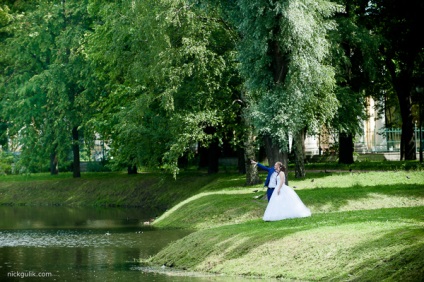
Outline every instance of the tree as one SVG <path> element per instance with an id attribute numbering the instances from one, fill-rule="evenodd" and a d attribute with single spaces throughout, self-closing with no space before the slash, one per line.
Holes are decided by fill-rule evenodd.
<path id="1" fill-rule="evenodd" d="M 18 1 L 8 1 L 4 0 L 0 5 L 0 47 L 4 44 L 7 39 L 13 36 L 13 26 L 14 16 L 15 16 L 23 11 L 31 11 L 34 7 L 34 3 L 22 2 Z M 3 150 L 8 150 L 9 144 L 8 128 L 10 123 L 7 119 L 6 110 L 3 104 L 0 104 L 0 144 Z M 3 70 L 7 69 L 8 63 L 6 58 L 7 56 L 7 48 L 2 47 L 0 50 L 0 69 Z M 0 100 L 2 100 L 5 92 L 4 86 L 8 78 L 3 71 L 0 74 Z"/>
<path id="2" fill-rule="evenodd" d="M 366 1 L 359 0 L 357 1 L 340 1 L 346 8 L 346 12 L 337 14 L 336 18 L 338 25 L 337 31 L 331 31 L 331 37 L 334 42 L 332 50 L 332 56 L 333 64 L 336 68 L 336 76 L 337 84 L 336 93 L 339 104 L 338 111 L 327 127 L 335 129 L 338 133 L 339 137 L 338 147 L 339 159 L 339 163 L 349 164 L 353 163 L 354 141 L 354 137 L 362 132 L 361 122 L 366 119 L 365 105 L 366 103 L 365 98 L 372 95 L 377 77 L 378 63 L 378 45 L 380 41 L 378 36 L 372 34 L 365 25 L 364 16 L 367 5 Z"/>
<path id="3" fill-rule="evenodd" d="M 289 134 L 297 135 L 296 142 L 303 142 L 301 137 L 306 127 L 312 131 L 327 120 L 331 118 L 337 106 L 337 101 L 333 90 L 335 82 L 334 77 L 334 71 L 327 60 L 330 45 L 327 39 L 327 32 L 335 27 L 335 23 L 327 19 L 342 8 L 327 1 L 310 1 L 306 0 L 284 1 L 256 1 L 238 0 L 235 5 L 229 1 L 221 1 L 221 5 L 226 5 L 227 16 L 237 28 L 241 39 L 238 45 L 241 75 L 245 80 L 245 86 L 249 105 L 247 114 L 260 135 L 271 140 L 273 145 L 283 152 L 287 150 Z M 304 177 L 303 158 L 299 149 L 296 164 L 296 177 Z M 295 144 L 298 148 L 303 145 Z"/>
<path id="4" fill-rule="evenodd" d="M 7 64 L 3 74 L 8 78 L 3 84 L 6 93 L 3 101 L 6 106 L 9 119 L 14 123 L 11 132 L 21 136 L 23 145 L 22 161 L 28 169 L 35 165 L 39 169 L 47 158 L 51 160 L 51 172 L 55 173 L 56 160 L 65 161 L 71 148 L 73 153 L 73 177 L 80 177 L 80 127 L 82 123 L 83 113 L 87 116 L 90 112 L 81 95 L 84 90 L 82 81 L 89 79 L 87 65 L 81 52 L 80 45 L 83 40 L 85 32 L 90 28 L 91 21 L 86 11 L 87 1 L 76 1 L 72 0 L 57 2 L 39 0 L 35 9 L 23 14 L 16 14 L 14 23 L 13 36 L 4 42 Z"/>
<path id="5" fill-rule="evenodd" d="M 406 6 L 404 2 L 395 0 L 374 0 L 369 2 L 366 12 L 368 20 L 368 28 L 373 32 L 381 36 L 384 40 L 379 48 L 384 64 L 384 68 L 381 72 L 386 73 L 390 76 L 393 89 L 397 95 L 399 103 L 402 122 L 401 153 L 401 159 L 410 160 L 416 160 L 416 149 L 412 111 L 412 96 L 416 83 L 414 82 L 420 78 L 420 66 L 422 66 L 424 41 L 421 27 L 423 23 L 422 16 L 424 9 L 424 3 L 418 0 L 408 1 Z"/>
<path id="6" fill-rule="evenodd" d="M 0 5 L 0 42 L 3 42 L 9 35 L 7 27 L 12 20 L 12 16 L 11 16 L 9 7 L 5 5 Z M 6 149 L 8 144 L 7 129 L 7 122 L 3 115 L 3 107 L 0 103 L 0 145 L 2 150 Z M 2 48 L 0 48 L 0 68 L 4 69 L 3 59 Z M 4 84 L 5 77 L 2 75 L 0 75 L 0 85 Z M 0 93 L 4 93 L 1 87 L 0 88 Z M 1 95 L 0 98 L 1 100 Z"/>
<path id="7" fill-rule="evenodd" d="M 113 141 L 114 157 L 120 163 L 153 167 L 162 167 L 176 174 L 178 170 L 178 159 L 185 155 L 193 156 L 196 143 L 206 146 L 221 140 L 228 128 L 235 128 L 239 105 L 233 102 L 237 97 L 238 80 L 235 65 L 234 46 L 231 29 L 225 28 L 225 23 L 212 14 L 208 14 L 195 4 L 190 4 L 185 1 L 152 1 L 109 3 L 105 5 L 95 1 L 90 10 L 103 16 L 90 37 L 87 53 L 95 68 L 99 79 L 105 82 L 106 90 L 94 105 L 99 109 L 99 115 L 92 124 L 97 124 L 106 117 L 110 124 L 108 134 Z M 121 17 L 116 17 L 116 11 L 120 13 Z"/>

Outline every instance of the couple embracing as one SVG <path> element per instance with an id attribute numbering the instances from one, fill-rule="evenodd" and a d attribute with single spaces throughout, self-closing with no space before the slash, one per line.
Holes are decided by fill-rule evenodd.
<path id="1" fill-rule="evenodd" d="M 257 162 L 252 160 L 251 163 L 268 172 L 267 178 L 264 185 L 267 187 L 267 192 L 268 204 L 263 217 L 263 221 L 276 221 L 289 218 L 307 217 L 311 216 L 311 211 L 306 207 L 293 189 L 285 184 L 285 173 L 286 169 L 281 162 L 276 162 L 273 168 L 267 167 Z"/>

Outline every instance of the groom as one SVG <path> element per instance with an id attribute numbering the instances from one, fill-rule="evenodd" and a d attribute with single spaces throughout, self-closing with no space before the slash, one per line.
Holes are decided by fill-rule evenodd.
<path id="1" fill-rule="evenodd" d="M 268 171 L 268 174 L 264 184 L 265 187 L 267 187 L 267 195 L 268 203 L 276 186 L 278 173 L 277 174 L 276 168 L 277 170 L 277 163 L 275 163 L 273 168 L 265 166 L 253 160 L 251 160 L 251 163 L 258 166 L 260 169 Z"/>

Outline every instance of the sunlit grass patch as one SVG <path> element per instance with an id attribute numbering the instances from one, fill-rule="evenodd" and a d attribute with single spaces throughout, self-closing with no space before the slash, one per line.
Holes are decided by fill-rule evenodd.
<path id="1" fill-rule="evenodd" d="M 347 211 L 424 206 L 424 181 L 419 174 L 411 174 L 407 182 L 403 179 L 386 177 L 388 183 L 383 185 L 384 174 L 392 175 L 387 173 L 374 173 L 364 174 L 366 178 L 365 185 L 360 184 L 355 177 L 344 174 L 326 175 L 313 182 L 320 182 L 323 187 L 315 188 L 301 188 L 302 184 L 310 182 L 310 180 L 299 180 L 294 183 L 300 186 L 294 190 L 311 210 L 313 215 L 319 213 L 329 213 Z M 222 183 L 227 183 L 224 179 L 207 185 L 201 192 L 181 202 L 162 215 L 154 224 L 159 227 L 191 228 L 198 229 L 215 227 L 222 225 L 235 224 L 249 220 L 261 218 L 267 203 L 265 195 L 266 190 L 260 184 L 254 187 L 247 187 L 243 186 L 237 187 L 231 186 L 223 189 Z M 340 183 L 343 187 L 334 187 L 335 183 Z M 217 185 L 222 190 L 217 190 Z M 375 185 L 369 185 L 370 181 Z"/>
<path id="2" fill-rule="evenodd" d="M 303 179 L 296 179 L 291 173 L 289 176 L 289 186 L 293 187 L 295 186 L 299 189 L 332 188 L 348 188 L 354 186 L 359 186 L 366 187 L 380 185 L 391 185 L 393 186 L 397 184 L 414 185 L 424 185 L 424 172 L 420 171 L 395 171 L 375 172 L 372 171 L 368 172 L 350 172 L 328 173 L 321 172 L 317 173 L 307 173 L 307 177 Z"/>

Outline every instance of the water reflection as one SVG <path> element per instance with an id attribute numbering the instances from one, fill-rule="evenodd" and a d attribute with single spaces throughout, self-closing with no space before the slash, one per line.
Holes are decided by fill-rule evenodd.
<path id="1" fill-rule="evenodd" d="M 120 227 L 125 226 L 142 226 L 143 222 L 156 216 L 159 212 L 155 211 L 149 211 L 141 209 L 130 208 L 126 209 L 122 208 L 89 208 L 67 207 L 41 207 L 15 206 L 11 207 L 7 206 L 0 206 L 0 218 L 2 219 L 0 223 L 0 230 L 5 228 L 9 229 L 42 228 L 46 227 L 51 228 L 57 227 L 64 228 L 68 227 L 73 228 L 83 227 L 84 228 Z"/>
<path id="2" fill-rule="evenodd" d="M 170 243 L 189 234 L 187 230 L 158 230 L 143 223 L 156 216 L 156 212 L 137 209 L 99 208 L 41 207 L 20 207 L 0 206 L 0 281 L 26 281 L 18 275 L 26 275 L 30 281 L 152 281 L 160 282 L 241 281 L 253 281 L 250 279 L 221 277 L 217 276 L 207 276 L 176 271 L 168 269 L 142 267 L 136 262 L 141 258 L 148 258 Z M 42 274 L 43 277 L 29 276 Z"/>
<path id="3" fill-rule="evenodd" d="M 51 273 L 51 277 L 41 278 L 55 281 L 150 281 L 152 277 L 157 281 L 171 281 L 169 280 L 157 280 L 158 274 L 144 273 L 137 269 L 139 265 L 135 261 L 141 258 L 147 258 L 168 244 L 188 234 L 188 231 L 176 230 L 157 230 L 142 223 L 156 214 L 137 209 L 99 208 L 37 207 L 6 207 L 2 206 L 0 212 L 0 281 L 15 280 L 20 280 L 19 274 Z M 36 280 L 40 278 L 30 277 Z"/>

